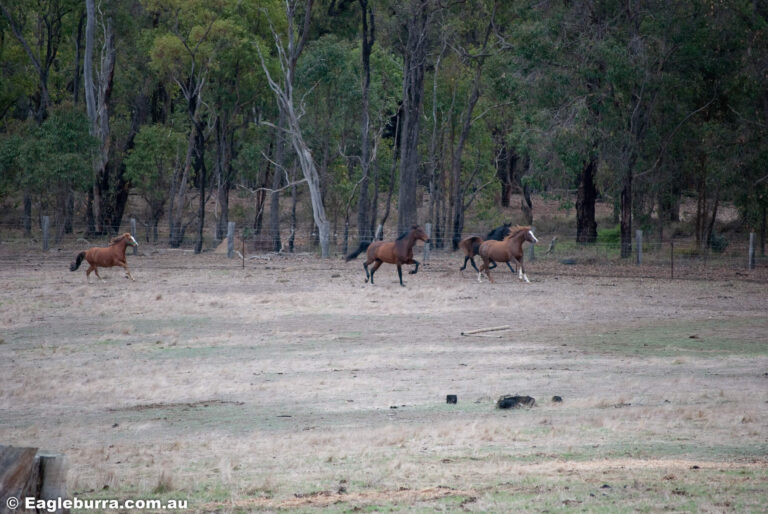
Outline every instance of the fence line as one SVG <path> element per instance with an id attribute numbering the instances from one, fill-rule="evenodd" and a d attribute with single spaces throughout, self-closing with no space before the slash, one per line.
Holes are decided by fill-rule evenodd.
<path id="1" fill-rule="evenodd" d="M 746 234 L 738 240 L 734 239 L 721 252 L 698 248 L 694 242 L 679 239 L 666 242 L 655 242 L 644 239 L 642 231 L 637 230 L 633 250 L 634 259 L 621 259 L 619 243 L 602 243 L 580 244 L 568 235 L 558 234 L 558 238 L 545 234 L 537 234 L 540 244 L 529 246 L 525 260 L 566 265 L 624 265 L 633 261 L 637 268 L 666 268 L 671 279 L 695 267 L 720 268 L 738 270 L 768 269 L 768 258 L 757 249 L 755 233 Z M 4 252 L 7 256 L 16 251 L 28 251 L 36 248 L 43 251 L 50 251 L 52 243 L 56 250 L 82 247 L 85 243 L 95 246 L 106 244 L 113 236 L 104 235 L 86 239 L 82 237 L 86 227 L 82 224 L 73 226 L 73 233 L 63 235 L 60 241 L 52 242 L 50 229 L 50 218 L 44 217 L 33 225 L 31 237 L 25 237 L 23 224 L 0 224 L 0 247 L 9 248 Z M 225 239 L 228 258 L 239 254 L 245 267 L 246 254 L 269 254 L 273 248 L 272 234 L 266 228 L 256 235 L 248 226 L 245 230 L 234 222 L 229 222 Z M 155 248 L 169 248 L 167 227 L 158 227 L 158 238 L 155 242 L 148 230 L 140 237 L 135 219 L 130 218 L 124 222 L 125 231 L 130 231 L 140 243 Z M 294 244 L 296 253 L 319 252 L 313 224 L 297 227 Z M 355 248 L 359 232 L 350 227 L 346 247 L 341 227 L 332 234 L 330 243 L 333 255 L 340 255 Z M 430 225 L 431 245 L 424 247 L 424 262 L 428 261 L 434 252 L 437 256 L 451 255 L 452 239 L 435 235 Z M 214 239 L 214 224 L 209 224 L 204 234 L 206 252 L 224 243 Z M 394 239 L 397 235 L 395 230 L 377 227 L 382 239 Z M 195 237 L 188 233 L 179 249 L 191 249 L 195 242 Z M 281 229 L 280 235 L 284 244 L 289 232 Z M 140 255 L 143 248 L 134 249 L 134 255 Z M 484 232 L 467 230 L 466 234 Z M 551 249 L 544 253 L 548 243 Z"/>

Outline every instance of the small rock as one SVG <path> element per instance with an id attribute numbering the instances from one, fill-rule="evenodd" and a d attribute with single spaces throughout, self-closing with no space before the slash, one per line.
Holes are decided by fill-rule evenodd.
<path id="1" fill-rule="evenodd" d="M 450 394 L 446 396 L 446 403 L 451 404 L 456 404 L 457 402 L 457 395 L 454 395 Z"/>
<path id="2" fill-rule="evenodd" d="M 559 403 L 563 401 L 562 397 L 557 395 L 556 395 L 552 397 L 552 402 L 557 403 Z"/>

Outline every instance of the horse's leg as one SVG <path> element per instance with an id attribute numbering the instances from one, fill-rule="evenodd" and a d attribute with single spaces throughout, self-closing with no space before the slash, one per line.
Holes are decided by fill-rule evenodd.
<path id="1" fill-rule="evenodd" d="M 515 273 L 516 275 L 516 270 L 512 267 L 511 262 L 512 261 L 507 261 L 506 263 L 508 267 L 514 276 Z"/>
<path id="2" fill-rule="evenodd" d="M 136 281 L 135 280 L 132 276 L 127 265 L 127 263 L 124 263 L 120 265 L 125 269 L 127 276 L 128 279 L 129 277 L 132 281 Z"/>
<path id="3" fill-rule="evenodd" d="M 415 269 L 410 271 L 409 274 L 416 274 L 418 270 L 419 266 L 420 263 L 414 259 L 411 259 L 411 261 L 407 263 L 410 264 L 414 264 L 416 265 Z"/>
<path id="4" fill-rule="evenodd" d="M 470 257 L 469 256 L 465 256 L 464 262 L 462 266 L 460 267 L 460 271 L 462 271 L 466 268 L 467 264 L 467 263 L 470 259 Z M 475 267 L 474 262 L 473 260 L 472 263 L 476 270 L 476 265 Z"/>
<path id="5" fill-rule="evenodd" d="M 490 262 L 491 266 L 490 264 L 489 269 L 493 269 L 497 267 L 497 263 L 493 260 L 491 258 Z"/>
<path id="6" fill-rule="evenodd" d="M 370 271 L 370 283 L 374 285 L 374 282 L 373 277 L 375 272 L 381 265 L 383 261 L 376 259 L 378 260 L 375 260 L 374 264 Z"/>
<path id="7" fill-rule="evenodd" d="M 476 265 L 473 257 L 468 257 L 466 258 L 471 260 L 470 261 L 474 269 L 479 273 L 479 270 Z M 465 267 L 466 265 L 466 260 L 465 262 Z"/>
<path id="8" fill-rule="evenodd" d="M 368 280 L 369 282 L 370 276 L 368 268 L 368 264 L 369 263 L 365 262 L 363 264 L 366 275 L 366 279 L 365 281 L 367 284 Z"/>
<path id="9" fill-rule="evenodd" d="M 530 283 L 530 281 L 525 273 L 524 268 L 523 259 L 521 258 L 519 259 L 515 259 L 517 260 L 519 264 L 518 275 L 520 280 L 524 280 L 526 283 Z"/>
<path id="10" fill-rule="evenodd" d="M 399 263 L 395 266 L 397 267 L 397 271 L 400 283 L 400 285 L 404 287 L 404 285 L 402 279 L 402 267 Z"/>

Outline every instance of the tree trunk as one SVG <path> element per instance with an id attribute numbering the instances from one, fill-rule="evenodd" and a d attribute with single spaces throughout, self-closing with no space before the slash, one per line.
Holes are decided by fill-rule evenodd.
<path id="1" fill-rule="evenodd" d="M 632 173 L 625 170 L 620 198 L 620 232 L 621 252 L 620 254 L 622 258 L 630 258 L 632 250 L 632 194 Z"/>
<path id="2" fill-rule="evenodd" d="M 283 183 L 283 179 L 285 162 L 285 141 L 284 137 L 285 123 L 285 113 L 281 108 L 276 133 L 275 170 L 272 182 L 272 190 L 270 194 L 270 233 L 272 241 L 272 247 L 274 252 L 279 253 L 282 247 L 280 232 L 280 189 Z"/>
<path id="3" fill-rule="evenodd" d="M 199 179 L 199 189 L 198 226 L 198 232 L 195 246 L 194 253 L 198 254 L 202 252 L 205 215 L 206 192 L 207 170 L 205 163 L 205 143 L 202 122 L 195 123 L 195 167 L 196 175 Z"/>
<path id="4" fill-rule="evenodd" d="M 373 11 L 368 5 L 368 0 L 359 0 L 362 13 L 362 50 L 361 54 L 363 71 L 362 98 L 361 145 L 361 172 L 360 191 L 358 203 L 358 214 L 357 218 L 358 234 L 358 239 L 360 243 L 372 241 L 373 235 L 368 217 L 370 210 L 368 194 L 370 166 L 370 136 L 369 94 L 370 86 L 370 57 L 375 39 L 375 21 Z M 345 248 L 348 235 L 348 219 L 345 225 Z"/>
<path id="5" fill-rule="evenodd" d="M 594 243 L 597 239 L 597 224 L 595 220 L 595 204 L 597 196 L 597 190 L 594 183 L 594 179 L 597 166 L 597 159 L 592 155 L 584 165 L 579 178 L 579 182 L 576 205 L 577 225 L 576 243 Z"/>
<path id="6" fill-rule="evenodd" d="M 87 115 L 90 121 L 90 134 L 99 140 L 100 148 L 93 161 L 94 178 L 93 183 L 93 200 L 92 204 L 95 235 L 109 232 L 105 222 L 106 201 L 109 196 L 109 157 L 111 140 L 108 108 L 113 85 L 116 50 L 114 44 L 114 32 L 111 19 L 103 20 L 104 39 L 99 70 L 94 71 L 94 35 L 96 24 L 95 0 L 86 0 L 86 41 L 84 61 L 84 83 Z"/>
<path id="7" fill-rule="evenodd" d="M 402 233 L 409 227 L 417 223 L 418 194 L 417 183 L 419 161 L 418 144 L 423 91 L 423 85 L 427 51 L 427 31 L 430 15 L 427 2 L 423 0 L 412 0 L 407 11 L 407 41 L 404 49 L 403 98 L 402 110 L 403 116 L 400 138 L 400 173 L 398 207 L 398 233 Z"/>

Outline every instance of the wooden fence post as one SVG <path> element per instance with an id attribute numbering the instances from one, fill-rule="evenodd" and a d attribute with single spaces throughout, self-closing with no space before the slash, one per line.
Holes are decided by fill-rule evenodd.
<path id="1" fill-rule="evenodd" d="M 135 218 L 131 218 L 130 220 L 131 234 L 134 239 L 136 239 L 137 235 L 137 223 Z M 137 246 L 133 246 L 132 251 L 133 251 L 133 255 L 137 255 Z"/>
<path id="2" fill-rule="evenodd" d="M 227 254 L 228 258 L 233 258 L 234 254 L 234 242 L 235 226 L 235 222 L 228 222 L 227 231 Z"/>
<path id="3" fill-rule="evenodd" d="M 748 261 L 748 269 L 755 269 L 755 232 L 750 232 L 749 242 Z"/>
<path id="4" fill-rule="evenodd" d="M 423 261 L 425 262 L 429 259 L 430 249 L 430 244 L 431 243 L 427 242 L 424 245 L 424 252 Z M 427 235 L 431 240 L 431 223 L 426 223 L 425 226 L 425 230 Z"/>
<path id="5" fill-rule="evenodd" d="M 47 501 L 67 498 L 66 484 L 67 464 L 64 454 L 38 453 L 38 448 L 23 448 L 0 445 L 0 512 L 28 512 L 24 507 L 24 498 L 29 497 Z M 46 510 L 62 514 L 68 513 L 68 509 Z"/>
<path id="6" fill-rule="evenodd" d="M 674 278 L 674 241 L 670 241 L 670 270 L 671 274 L 670 277 L 672 281 Z"/>
<path id="7" fill-rule="evenodd" d="M 49 251 L 49 228 L 50 220 L 49 216 L 43 216 L 42 219 L 43 243 L 43 251 Z"/>
<path id="8" fill-rule="evenodd" d="M 636 264 L 641 266 L 642 262 L 642 248 L 643 230 L 636 230 L 636 245 L 637 249 L 636 256 Z"/>
<path id="9" fill-rule="evenodd" d="M 374 240 L 379 240 L 380 237 L 382 233 L 383 227 L 381 224 L 378 224 L 374 237 Z"/>
<path id="10" fill-rule="evenodd" d="M 67 462 L 65 456 L 61 454 L 39 452 L 37 458 L 39 462 L 40 489 L 38 498 L 44 500 L 55 500 L 59 498 L 63 499 L 67 497 L 66 483 L 67 467 Z M 55 512 L 64 512 L 60 510 Z"/>

